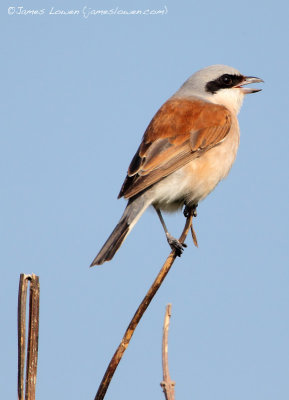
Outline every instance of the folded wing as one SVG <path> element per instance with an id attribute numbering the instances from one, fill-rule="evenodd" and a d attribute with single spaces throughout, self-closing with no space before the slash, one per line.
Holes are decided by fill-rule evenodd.
<path id="1" fill-rule="evenodd" d="M 182 99 L 172 98 L 163 105 L 156 114 L 150 123 L 143 137 L 142 142 L 131 162 L 127 175 L 118 197 L 122 197 L 129 198 L 139 193 L 185 165 L 197 157 L 201 157 L 203 153 L 218 145 L 226 139 L 231 127 L 231 116 L 229 111 L 225 107 L 200 100 Z"/>

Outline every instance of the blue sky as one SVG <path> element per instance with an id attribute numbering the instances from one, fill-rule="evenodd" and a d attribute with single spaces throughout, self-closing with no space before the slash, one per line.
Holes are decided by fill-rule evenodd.
<path id="1" fill-rule="evenodd" d="M 198 235 L 199 249 L 194 248 L 190 237 L 183 257 L 177 261 L 143 318 L 109 388 L 107 399 L 162 398 L 161 341 L 163 318 L 166 304 L 171 302 L 173 312 L 169 340 L 169 356 L 171 376 L 176 382 L 176 398 L 223 399 L 289 399 L 289 317 L 288 202 L 289 198 L 288 131 L 288 4 L 284 1 L 234 3 L 222 0 L 218 2 L 150 1 L 71 1 L 68 9 L 65 2 L 44 1 L 4 2 L 1 7 L 2 81 L 1 99 L 2 127 L 0 148 L 1 196 L 2 289 L 0 293 L 1 330 L 0 397 L 7 399 L 16 397 L 17 355 L 16 310 L 19 273 L 33 273 L 40 275 L 41 295 L 39 355 L 37 398 L 44 400 L 54 398 L 93 399 L 107 365 L 135 310 L 159 270 L 169 251 L 158 218 L 150 210 L 145 213 L 112 262 L 93 269 L 87 268 L 123 212 L 125 201 L 116 199 L 130 161 L 150 120 L 159 107 L 195 71 L 207 65 L 219 63 L 231 65 L 247 75 L 259 76 L 264 79 L 263 91 L 247 97 L 240 114 L 241 142 L 236 162 L 229 176 L 199 207 L 195 227 Z M 83 6 L 93 9 L 168 9 L 165 15 L 82 15 Z M 180 213 L 166 218 L 171 233 L 177 237 L 185 222 Z M 52 8 L 62 10 L 80 10 L 78 15 L 49 15 Z M 22 15 L 18 6 L 31 10 L 45 10 L 43 15 Z"/>

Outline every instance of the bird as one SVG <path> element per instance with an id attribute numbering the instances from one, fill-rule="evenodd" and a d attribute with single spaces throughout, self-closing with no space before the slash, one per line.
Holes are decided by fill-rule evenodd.
<path id="1" fill-rule="evenodd" d="M 185 208 L 185 212 L 196 213 L 196 207 L 228 174 L 235 160 L 239 144 L 240 133 L 237 116 L 240 110 L 245 95 L 258 92 L 262 89 L 243 87 L 249 84 L 263 82 L 260 78 L 253 76 L 245 76 L 236 69 L 225 65 L 216 64 L 204 68 L 196 72 L 186 80 L 182 86 L 165 102 L 155 114 L 144 133 L 141 143 L 129 166 L 127 174 L 118 196 L 127 200 L 127 204 L 122 216 L 115 228 L 91 264 L 91 266 L 100 265 L 107 261 L 111 260 L 143 213 L 150 206 L 154 207 L 164 228 L 167 240 L 171 248 L 180 256 L 186 245 L 181 243 L 168 232 L 161 211 L 172 212 Z"/>

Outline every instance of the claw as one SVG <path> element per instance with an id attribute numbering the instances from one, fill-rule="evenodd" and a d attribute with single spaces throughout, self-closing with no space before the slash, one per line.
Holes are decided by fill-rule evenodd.
<path id="1" fill-rule="evenodd" d="M 191 213 L 193 217 L 197 217 L 197 212 L 196 210 L 198 206 L 198 204 L 195 204 L 192 206 L 185 205 L 185 207 L 183 213 L 186 218 L 189 217 L 189 216 Z"/>
<path id="2" fill-rule="evenodd" d="M 189 216 L 190 212 L 190 208 L 186 205 L 184 209 L 183 214 L 185 217 L 186 218 Z"/>
<path id="3" fill-rule="evenodd" d="M 167 240 L 168 242 L 171 248 L 171 249 L 176 251 L 176 255 L 179 257 L 181 256 L 184 250 L 187 246 L 185 243 L 180 243 L 179 240 L 178 240 L 168 233 L 166 234 Z"/>

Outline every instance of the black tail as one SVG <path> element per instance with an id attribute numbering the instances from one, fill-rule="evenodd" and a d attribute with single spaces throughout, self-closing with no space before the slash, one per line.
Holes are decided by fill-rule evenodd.
<path id="1" fill-rule="evenodd" d="M 125 239 L 128 234 L 146 209 L 150 204 L 150 202 L 146 200 L 145 195 L 142 195 L 129 201 L 125 210 L 119 222 L 103 246 L 98 254 L 93 261 L 90 266 L 100 265 L 107 261 L 111 260 Z"/>

